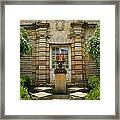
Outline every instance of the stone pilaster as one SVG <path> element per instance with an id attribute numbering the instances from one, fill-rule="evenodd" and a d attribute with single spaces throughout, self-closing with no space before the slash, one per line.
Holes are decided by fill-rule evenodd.
<path id="1" fill-rule="evenodd" d="M 36 50 L 37 54 L 36 61 L 36 65 L 38 69 L 36 71 L 36 84 L 39 85 L 43 83 L 49 82 L 48 81 L 49 77 L 49 73 L 48 69 L 49 71 L 49 66 L 48 62 L 49 60 L 49 56 L 47 50 L 48 52 L 49 47 L 46 42 L 47 28 L 46 23 L 43 24 L 42 22 L 42 26 L 38 26 L 40 27 L 36 29 L 37 36 L 38 40 L 37 38 Z"/>
<path id="2" fill-rule="evenodd" d="M 83 50 L 84 46 L 84 31 L 83 22 L 79 22 L 77 23 L 73 23 L 71 24 L 73 31 L 74 37 L 75 35 L 74 41 L 74 45 L 71 46 L 74 46 L 73 51 L 71 51 L 73 56 L 71 57 L 73 58 L 72 61 L 72 82 L 79 82 L 80 80 L 84 80 L 85 78 L 85 71 L 84 56 L 84 48 Z"/>

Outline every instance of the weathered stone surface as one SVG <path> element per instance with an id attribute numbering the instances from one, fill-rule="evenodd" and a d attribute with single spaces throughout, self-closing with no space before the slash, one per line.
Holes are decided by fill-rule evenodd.
<path id="1" fill-rule="evenodd" d="M 46 47 L 46 43 L 39 43 L 39 46 L 42 47 Z"/>
<path id="2" fill-rule="evenodd" d="M 40 66 L 39 64 L 39 70 L 42 69 L 46 69 L 46 66 L 42 65 L 44 66 Z"/>
<path id="3" fill-rule="evenodd" d="M 84 99 L 87 94 L 88 93 L 77 92 L 69 94 L 70 95 L 70 99 L 74 99 L 72 100 L 77 99 Z"/>
<path id="4" fill-rule="evenodd" d="M 40 66 L 45 66 L 46 64 L 46 60 L 39 60 L 38 63 Z"/>
<path id="5" fill-rule="evenodd" d="M 66 93 L 66 75 L 63 73 L 57 73 L 55 76 L 55 92 L 58 93 Z"/>
<path id="6" fill-rule="evenodd" d="M 39 74 L 41 75 L 46 74 L 46 70 L 45 69 L 41 69 L 41 71 L 39 68 Z"/>
<path id="7" fill-rule="evenodd" d="M 21 58 L 21 62 L 20 69 L 21 74 L 30 74 L 34 75 L 33 81 L 37 81 L 35 82 L 38 86 L 43 80 L 38 78 L 41 74 L 45 75 L 46 74 L 49 76 L 45 78 L 48 79 L 50 79 L 50 70 L 49 72 L 50 66 L 50 49 L 51 45 L 55 44 L 59 46 L 63 44 L 67 45 L 69 44 L 71 48 L 70 47 L 71 53 L 70 52 L 71 58 L 71 71 L 72 75 L 71 77 L 71 81 L 78 79 L 76 76 L 78 76 L 82 74 L 84 74 L 83 76 L 87 75 L 98 74 L 100 73 L 100 68 L 95 66 L 95 63 L 90 60 L 90 58 L 86 57 L 85 52 L 85 47 L 84 43 L 92 36 L 95 30 L 95 24 L 93 28 L 89 26 L 85 28 L 85 27 L 82 28 L 80 21 L 72 21 L 72 20 L 62 22 L 64 23 L 62 31 L 56 28 L 56 21 L 48 20 L 49 21 L 44 21 L 45 23 L 35 26 L 34 25 L 33 27 L 31 21 L 26 24 L 27 28 L 29 41 L 32 45 L 32 55 L 30 59 L 28 59 L 28 56 L 24 56 Z M 83 63 L 83 68 L 80 70 L 78 69 L 82 67 L 80 66 L 76 66 L 79 65 Z M 32 26 L 32 27 L 29 27 L 28 23 L 31 23 L 30 26 Z M 71 26 L 72 22 L 74 25 Z M 44 66 L 42 67 L 38 68 L 40 67 L 38 66 Z M 22 23 L 27 21 L 28 20 L 22 22 Z M 48 25 L 49 23 L 49 27 L 48 29 Z M 88 67 L 84 67 L 85 65 Z M 32 22 L 35 23 L 35 21 Z M 93 23 L 94 24 L 94 20 Z M 38 71 L 39 69 L 39 73 Z"/>
<path id="8" fill-rule="evenodd" d="M 74 92 L 80 91 L 81 89 L 82 88 L 74 87 L 70 87 L 72 88 L 68 88 L 69 93 Z"/>
<path id="9" fill-rule="evenodd" d="M 39 47 L 39 51 L 46 51 L 46 47 Z"/>
<path id="10" fill-rule="evenodd" d="M 35 91 L 36 90 L 40 92 L 44 92 L 42 91 L 46 92 L 45 91 L 49 92 L 47 91 L 52 91 L 52 87 L 35 87 Z"/>
<path id="11" fill-rule="evenodd" d="M 82 69 L 82 65 L 75 65 L 75 69 Z"/>
<path id="12" fill-rule="evenodd" d="M 31 93 L 32 96 L 37 97 L 37 99 L 52 99 L 52 94 L 44 92 L 40 92 L 36 93 Z"/>
<path id="13" fill-rule="evenodd" d="M 75 47 L 75 51 L 80 51 L 81 49 L 81 47 Z"/>
<path id="14" fill-rule="evenodd" d="M 75 60 L 82 60 L 82 56 L 75 56 Z"/>
<path id="15" fill-rule="evenodd" d="M 39 61 L 44 60 L 46 60 L 46 56 L 42 57 L 39 57 L 38 59 Z"/>
<path id="16" fill-rule="evenodd" d="M 81 42 L 81 39 L 75 39 L 75 42 Z"/>

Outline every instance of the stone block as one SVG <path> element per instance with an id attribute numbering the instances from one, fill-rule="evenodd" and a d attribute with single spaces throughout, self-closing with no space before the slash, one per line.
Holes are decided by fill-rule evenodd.
<path id="1" fill-rule="evenodd" d="M 81 47 L 75 47 L 75 51 L 80 51 L 81 49 Z"/>
<path id="2" fill-rule="evenodd" d="M 81 42 L 81 39 L 76 38 L 75 41 L 76 42 Z"/>
<path id="3" fill-rule="evenodd" d="M 81 61 L 75 61 L 75 64 L 83 64 L 83 62 Z"/>
<path id="4" fill-rule="evenodd" d="M 46 43 L 41 43 L 40 41 L 39 46 L 42 47 L 46 47 Z"/>
<path id="5" fill-rule="evenodd" d="M 82 56 L 75 56 L 75 60 L 82 60 Z"/>
<path id="6" fill-rule="evenodd" d="M 48 70 L 46 70 L 46 74 L 49 74 L 51 72 Z"/>
<path id="7" fill-rule="evenodd" d="M 49 52 L 50 50 L 49 46 L 47 49 L 46 47 L 46 51 Z"/>
<path id="8" fill-rule="evenodd" d="M 49 44 L 46 44 L 46 47 L 49 47 Z"/>
<path id="9" fill-rule="evenodd" d="M 82 52 L 80 51 L 75 51 L 75 55 L 82 55 Z"/>
<path id="10" fill-rule="evenodd" d="M 39 79 L 44 80 L 42 79 L 46 79 L 46 75 L 39 75 Z"/>
<path id="11" fill-rule="evenodd" d="M 39 47 L 39 51 L 46 51 L 46 47 Z"/>
<path id="12" fill-rule="evenodd" d="M 45 66 L 46 65 L 46 61 L 45 60 L 42 60 L 38 61 L 38 62 L 40 66 Z"/>
<path id="13" fill-rule="evenodd" d="M 50 61 L 48 61 L 50 60 L 46 61 L 46 65 L 50 65 Z"/>
<path id="14" fill-rule="evenodd" d="M 74 46 L 72 49 L 71 47 L 71 51 L 74 51 L 75 50 Z"/>
<path id="15" fill-rule="evenodd" d="M 72 70 L 72 74 L 75 74 L 76 73 L 75 70 Z"/>
<path id="16" fill-rule="evenodd" d="M 50 51 L 46 52 L 46 56 L 50 57 L 48 56 L 50 56 L 50 52 L 48 52 Z"/>
<path id="17" fill-rule="evenodd" d="M 39 56 L 46 56 L 46 52 L 42 51 L 40 53 L 39 51 Z"/>
<path id="18" fill-rule="evenodd" d="M 46 40 L 45 38 L 41 39 L 40 37 L 39 42 L 40 43 L 44 42 L 45 44 Z"/>
<path id="19" fill-rule="evenodd" d="M 46 70 L 44 69 L 40 70 L 39 71 L 40 76 L 42 74 L 46 74 Z"/>
<path id="20" fill-rule="evenodd" d="M 82 65 L 75 65 L 75 69 L 82 69 Z"/>
<path id="21" fill-rule="evenodd" d="M 72 44 L 71 43 L 71 47 L 74 47 L 76 45 Z"/>
<path id="22" fill-rule="evenodd" d="M 80 47 L 81 45 L 81 43 L 75 43 L 75 47 Z"/>
<path id="23" fill-rule="evenodd" d="M 39 57 L 38 61 L 39 59 L 39 61 L 42 60 L 46 60 L 46 57 Z"/>
<path id="24" fill-rule="evenodd" d="M 74 56 L 75 54 L 75 52 L 71 52 L 71 55 Z"/>
<path id="25" fill-rule="evenodd" d="M 39 69 L 46 69 L 46 66 L 40 66 L 39 64 Z"/>
<path id="26" fill-rule="evenodd" d="M 36 61 L 32 61 L 32 65 L 36 65 Z"/>
<path id="27" fill-rule="evenodd" d="M 79 41 L 81 37 L 79 36 L 75 36 L 75 39 L 79 39 Z"/>

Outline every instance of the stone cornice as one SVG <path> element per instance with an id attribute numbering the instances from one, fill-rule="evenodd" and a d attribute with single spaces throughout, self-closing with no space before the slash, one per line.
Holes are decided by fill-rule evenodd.
<path id="1" fill-rule="evenodd" d="M 34 22 L 36 23 L 23 24 L 19 25 L 25 27 L 26 29 L 35 30 L 39 28 L 47 28 L 51 25 L 48 23 L 44 23 Z"/>
<path id="2" fill-rule="evenodd" d="M 81 21 L 79 22 L 75 22 L 71 23 L 71 27 L 73 28 L 76 27 L 80 27 L 84 28 L 89 27 L 94 27 L 98 24 L 94 23 L 92 24 L 91 22 L 89 25 L 89 23 L 85 21 Z"/>

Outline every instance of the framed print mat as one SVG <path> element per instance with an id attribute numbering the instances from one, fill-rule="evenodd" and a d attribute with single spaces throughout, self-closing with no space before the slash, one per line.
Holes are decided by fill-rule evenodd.
<path id="1" fill-rule="evenodd" d="M 119 6 L 117 1 L 112 2 L 112 1 L 99 2 L 75 1 L 38 1 L 19 2 L 2 2 L 2 33 L 2 64 L 4 65 L 2 69 L 4 72 L 2 75 L 2 86 L 1 84 L 2 92 L 2 118 L 44 118 L 48 119 L 53 118 L 118 118 L 118 84 L 119 80 L 118 75 L 118 31 L 119 33 L 118 24 L 119 12 L 118 10 Z"/>

